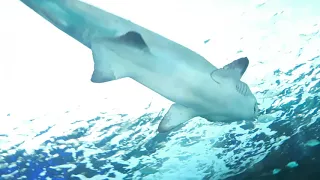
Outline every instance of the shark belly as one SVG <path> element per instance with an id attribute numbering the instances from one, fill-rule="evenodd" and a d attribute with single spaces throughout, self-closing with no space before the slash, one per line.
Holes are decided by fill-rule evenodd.
<path id="1" fill-rule="evenodd" d="M 140 47 L 137 42 L 135 48 L 131 47 L 131 42 L 128 38 L 126 44 L 118 43 L 119 39 L 114 40 L 107 38 L 93 41 L 91 49 L 92 49 L 95 68 L 91 81 L 96 82 L 104 82 L 119 79 L 125 77 L 129 77 L 148 88 L 166 98 L 174 103 L 170 108 L 161 122 L 158 128 L 159 132 L 166 132 L 191 119 L 196 116 L 213 115 L 225 115 L 228 113 L 225 109 L 222 98 L 216 93 L 220 93 L 220 89 L 211 79 L 208 72 L 204 69 L 198 68 L 183 61 L 174 58 L 175 56 L 171 55 L 167 58 L 153 48 L 154 55 L 148 51 L 143 51 L 136 47 Z M 213 92 L 208 91 L 207 88 L 217 90 Z M 132 36 L 127 34 L 124 37 Z M 137 40 L 138 36 L 133 39 Z M 168 56 L 169 53 L 164 53 Z"/>
<path id="2" fill-rule="evenodd" d="M 164 69 L 161 71 L 158 69 L 154 70 L 152 69 L 148 69 L 141 67 L 137 66 L 135 72 L 131 78 L 140 83 L 150 89 L 156 92 L 171 101 L 187 106 L 192 106 L 192 104 L 196 104 L 196 96 L 194 92 L 195 88 L 193 87 L 196 86 L 195 82 L 189 82 L 184 79 L 189 77 L 181 77 L 181 73 L 178 71 L 175 72 L 174 75 L 169 75 L 166 73 L 169 69 Z"/>
<path id="3" fill-rule="evenodd" d="M 129 77 L 171 101 L 181 104 L 187 107 L 191 106 L 196 107 L 202 105 L 197 96 L 198 90 L 201 86 L 201 80 L 205 76 L 210 77 L 199 69 L 193 67 L 189 64 L 179 59 L 167 58 L 163 56 L 155 49 L 153 49 L 153 53 L 144 52 L 139 49 L 131 47 L 128 44 L 119 43 L 111 39 L 106 38 L 104 39 L 99 39 L 91 43 L 95 68 L 93 78 L 95 82 L 104 82 L 125 77 Z M 100 77 L 96 78 L 95 75 L 98 71 L 100 75 L 105 73 L 105 77 Z M 109 76 L 111 73 L 113 76 Z"/>

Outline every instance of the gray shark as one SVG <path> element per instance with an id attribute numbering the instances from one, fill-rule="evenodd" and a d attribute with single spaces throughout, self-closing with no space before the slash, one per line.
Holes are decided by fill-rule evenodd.
<path id="1" fill-rule="evenodd" d="M 189 49 L 160 35 L 153 32 L 120 17 L 83 2 L 76 0 L 20 0 L 32 9 L 55 26 L 84 45 L 92 50 L 94 65 L 94 71 L 90 80 L 95 83 L 103 83 L 127 77 L 131 78 L 161 95 L 166 98 L 174 102 L 159 124 L 158 129 L 159 132 L 168 132 L 195 117 L 201 117 L 213 122 L 232 122 L 242 120 L 254 120 L 258 112 L 258 108 L 257 101 L 247 84 L 240 80 L 248 67 L 249 61 L 247 57 L 240 58 L 226 65 L 222 68 L 217 68 L 200 55 Z"/>

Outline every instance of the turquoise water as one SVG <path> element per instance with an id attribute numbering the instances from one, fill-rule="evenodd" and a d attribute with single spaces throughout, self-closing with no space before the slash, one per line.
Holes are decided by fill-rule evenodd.
<path id="1" fill-rule="evenodd" d="M 185 44 L 196 49 L 217 66 L 223 65 L 227 61 L 216 61 L 217 57 L 230 60 L 237 55 L 247 55 L 250 60 L 250 65 L 243 79 L 251 86 L 258 99 L 263 117 L 253 124 L 243 122 L 228 124 L 211 123 L 197 117 L 178 130 L 167 134 L 158 134 L 156 130 L 161 118 L 169 107 L 170 103 L 152 92 L 128 79 L 108 85 L 93 86 L 92 89 L 81 90 L 80 85 L 73 89 L 65 83 L 63 88 L 53 89 L 58 93 L 64 92 L 68 95 L 78 94 L 76 102 L 68 103 L 74 99 L 68 98 L 59 105 L 68 104 L 47 112 L 38 111 L 30 108 L 24 99 L 15 100 L 17 108 L 20 102 L 25 110 L 33 113 L 24 116 L 19 110 L 8 109 L 2 119 L 3 123 L 0 128 L 0 179 L 84 179 L 88 178 L 97 179 L 268 179 L 276 178 L 295 179 L 315 176 L 320 165 L 319 156 L 319 110 L 320 37 L 320 7 L 315 1 L 268 1 L 264 2 L 244 1 L 226 1 L 219 3 L 219 8 L 230 9 L 212 22 L 206 22 L 208 29 L 203 31 L 207 37 L 195 34 L 192 40 L 200 44 Z M 31 55 L 37 53 L 31 50 L 42 47 L 44 52 L 54 51 L 58 54 L 65 53 L 58 48 L 46 50 L 46 41 L 34 40 L 42 43 L 41 46 L 33 45 L 27 48 Z M 70 69 L 63 69 L 62 60 L 56 67 L 60 66 L 62 75 L 50 78 L 51 82 L 69 75 Z M 47 88 L 41 87 L 41 91 L 45 90 L 52 96 L 51 86 Z M 48 29 L 54 29 L 49 33 L 59 33 L 54 27 L 46 24 Z M 168 32 L 169 37 L 178 41 L 189 36 L 176 38 Z M 46 102 L 51 103 L 53 99 L 39 101 L 47 108 Z M 221 22 L 225 17 L 228 23 L 223 29 Z M 232 13 L 239 14 L 238 20 L 228 20 L 236 17 Z M 71 46 L 77 51 L 81 51 L 81 47 Z M 44 63 L 36 66 L 46 66 L 53 67 Z M 21 88 L 14 92 L 28 91 Z M 19 96 L 12 92 L 9 97 Z M 46 23 L 39 20 L 39 26 Z M 89 55 L 85 61 L 91 61 L 88 51 Z M 182 43 L 190 43 L 187 39 Z M 41 71 L 46 78 L 45 71 Z M 42 98 L 47 96 L 38 94 Z"/>

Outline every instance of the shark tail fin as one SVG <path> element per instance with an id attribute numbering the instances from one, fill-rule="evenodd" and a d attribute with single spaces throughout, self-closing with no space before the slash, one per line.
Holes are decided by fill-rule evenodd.
<path id="1" fill-rule="evenodd" d="M 97 37 L 108 36 L 112 37 L 116 35 L 116 31 L 109 29 L 101 29 L 101 24 L 109 17 L 117 17 L 112 14 L 105 12 L 102 10 L 79 0 L 19 0 L 33 10 L 42 17 L 59 29 L 75 39 L 87 47 L 91 49 L 91 40 Z"/>

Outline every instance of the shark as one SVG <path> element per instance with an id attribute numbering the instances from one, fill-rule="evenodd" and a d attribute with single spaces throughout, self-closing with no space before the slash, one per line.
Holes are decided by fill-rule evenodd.
<path id="1" fill-rule="evenodd" d="M 56 27 L 88 48 L 92 51 L 94 70 L 91 77 L 91 82 L 96 83 L 104 83 L 125 78 L 130 78 L 159 94 L 173 103 L 161 120 L 157 130 L 161 133 L 169 132 L 181 126 L 190 120 L 196 117 L 200 117 L 212 122 L 224 122 L 228 123 L 245 120 L 252 121 L 257 117 L 259 110 L 257 100 L 247 84 L 240 79 L 247 69 L 249 64 L 249 60 L 246 56 L 235 60 L 221 68 L 217 68 L 202 56 L 186 47 L 182 45 L 121 17 L 79 0 L 19 0 Z"/>

